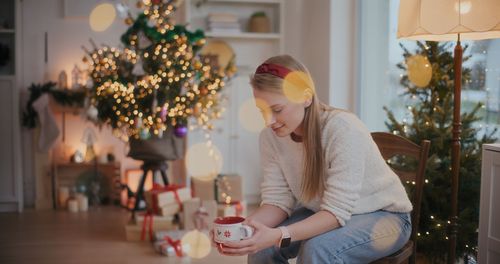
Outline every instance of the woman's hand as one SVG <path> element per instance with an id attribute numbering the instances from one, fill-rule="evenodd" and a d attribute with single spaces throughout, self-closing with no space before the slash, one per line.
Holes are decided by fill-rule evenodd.
<path id="1" fill-rule="evenodd" d="M 251 220 L 246 224 L 254 228 L 254 233 L 252 237 L 239 241 L 226 242 L 220 247 L 217 248 L 221 254 L 233 256 L 237 256 L 246 255 L 257 252 L 263 249 L 276 245 L 279 241 L 281 237 L 281 231 L 277 228 L 270 228 L 259 222 Z"/>

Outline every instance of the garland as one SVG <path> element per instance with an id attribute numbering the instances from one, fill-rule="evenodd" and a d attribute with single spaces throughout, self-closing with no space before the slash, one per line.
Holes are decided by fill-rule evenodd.
<path id="1" fill-rule="evenodd" d="M 70 106 L 83 107 L 87 92 L 84 90 L 66 90 L 60 89 L 56 87 L 56 83 L 52 82 L 48 82 L 43 84 L 33 84 L 28 88 L 30 95 L 25 109 L 22 115 L 22 124 L 23 126 L 31 129 L 36 127 L 36 121 L 38 114 L 33 107 L 33 103 L 41 96 L 46 93 L 52 96 L 53 99 L 59 104 L 65 106 Z"/>

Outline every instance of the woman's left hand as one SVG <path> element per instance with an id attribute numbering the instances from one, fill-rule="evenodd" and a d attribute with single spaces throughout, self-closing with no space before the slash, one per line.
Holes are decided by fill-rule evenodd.
<path id="1" fill-rule="evenodd" d="M 225 255 L 236 256 L 246 255 L 257 252 L 263 249 L 276 245 L 279 241 L 281 237 L 281 231 L 277 228 L 270 228 L 259 222 L 251 220 L 246 224 L 254 228 L 254 233 L 252 237 L 239 241 L 225 242 L 222 247 L 219 248 L 220 253 Z"/>

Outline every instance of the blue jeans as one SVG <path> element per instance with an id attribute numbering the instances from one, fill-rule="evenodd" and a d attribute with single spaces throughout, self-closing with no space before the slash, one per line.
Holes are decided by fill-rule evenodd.
<path id="1" fill-rule="evenodd" d="M 409 213 L 395 213 L 384 211 L 377 211 L 372 213 L 353 215 L 347 222 L 345 226 L 330 231 L 303 241 L 293 241 L 289 247 L 282 249 L 275 246 L 260 251 L 254 254 L 248 255 L 248 264 L 288 263 L 288 259 L 297 258 L 297 264 L 342 263 L 350 264 L 361 263 L 368 263 L 389 255 L 402 248 L 409 239 L 411 232 L 411 219 Z M 280 224 L 285 226 L 302 220 L 314 214 L 314 212 L 305 208 L 298 208 L 290 217 Z"/>

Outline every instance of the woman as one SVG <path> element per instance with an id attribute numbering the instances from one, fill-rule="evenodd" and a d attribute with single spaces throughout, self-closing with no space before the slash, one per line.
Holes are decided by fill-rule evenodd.
<path id="1" fill-rule="evenodd" d="M 224 255 L 247 255 L 249 263 L 288 263 L 288 259 L 297 257 L 297 263 L 368 263 L 397 251 L 408 241 L 411 231 L 410 214 L 412 206 L 398 177 L 386 164 L 367 129 L 356 116 L 348 112 L 328 107 L 319 101 L 308 71 L 302 64 L 290 56 L 284 55 L 270 58 L 258 67 L 251 79 L 255 101 L 263 114 L 267 128 L 260 133 L 260 146 L 263 175 L 261 206 L 247 218 L 246 223 L 255 229 L 253 237 L 242 241 L 225 243 L 219 250 Z"/>

